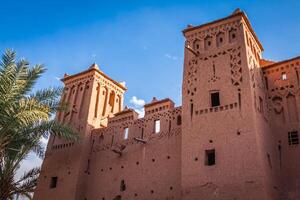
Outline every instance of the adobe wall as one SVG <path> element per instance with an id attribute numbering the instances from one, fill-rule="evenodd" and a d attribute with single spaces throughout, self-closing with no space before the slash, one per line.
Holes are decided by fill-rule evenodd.
<path id="1" fill-rule="evenodd" d="M 251 96 L 253 104 L 253 110 L 252 112 L 254 116 L 256 133 L 258 148 L 260 156 L 260 161 L 261 161 L 265 176 L 264 177 L 264 182 L 266 187 L 266 191 L 268 195 L 271 199 L 278 199 L 279 195 L 279 178 L 278 173 L 280 169 L 272 165 L 272 162 L 276 162 L 274 155 L 274 151 L 276 151 L 276 145 L 272 131 L 271 132 L 272 123 L 270 120 L 270 113 L 268 109 L 267 87 L 263 75 L 262 67 L 260 65 L 261 56 L 262 50 L 258 46 L 253 36 L 250 32 L 248 27 L 245 25 L 245 33 L 244 35 L 246 52 L 247 56 L 247 60 L 249 71 L 250 80 Z"/>
<path id="2" fill-rule="evenodd" d="M 56 118 L 59 122 L 71 125 L 80 132 L 80 140 L 76 142 L 72 142 L 51 136 L 47 146 L 46 156 L 42 166 L 42 170 L 34 196 L 34 199 L 41 199 L 45 200 L 50 199 L 81 199 L 86 187 L 85 178 L 86 165 L 90 144 L 90 131 L 96 127 L 100 127 L 107 124 L 107 117 L 112 114 L 119 112 L 123 103 L 123 97 L 124 89 L 113 81 L 105 77 L 93 64 L 93 67 L 81 73 L 71 76 L 65 75 L 64 80 L 65 88 L 60 102 L 68 104 L 69 109 L 58 113 Z M 57 177 L 57 185 L 54 189 L 50 187 L 52 177 Z M 99 105 L 99 101 L 107 103 L 103 103 Z"/>
<path id="3" fill-rule="evenodd" d="M 299 154 L 300 152 L 299 145 L 289 145 L 289 140 L 288 133 L 291 131 L 300 131 L 300 126 L 299 122 L 300 116 L 300 97 L 299 88 L 300 58 L 290 60 L 278 63 L 263 68 L 263 72 L 266 83 L 267 81 L 269 111 L 270 113 L 270 118 L 272 126 L 272 135 L 275 141 L 274 151 L 272 154 L 272 162 L 273 168 L 279 168 L 278 173 L 280 176 L 280 181 L 281 183 L 278 188 L 281 194 L 281 199 L 300 199 L 300 167 Z M 282 80 L 282 74 L 285 73 L 287 78 L 286 80 Z"/>
<path id="4" fill-rule="evenodd" d="M 198 53 L 193 53 L 189 48 L 185 48 L 185 58 L 183 84 L 183 99 L 182 114 L 183 118 L 182 133 L 182 181 L 183 199 L 213 199 L 254 199 L 261 200 L 270 198 L 267 194 L 267 187 L 264 180 L 266 176 L 262 162 L 256 121 L 253 114 L 254 109 L 253 105 L 252 90 L 250 86 L 250 75 L 244 37 L 244 29 L 246 25 L 240 15 L 229 19 L 210 24 L 185 33 L 186 43 Z M 212 166 L 205 165 L 205 151 L 215 149 L 216 163 Z M 219 91 L 221 104 L 213 108 L 210 101 L 210 92 Z"/>
<path id="5" fill-rule="evenodd" d="M 133 111 L 127 112 L 112 118 L 110 120 L 107 128 L 96 129 L 92 131 L 91 138 L 92 144 L 90 158 L 90 167 L 88 178 L 86 199 L 118 199 L 118 194 L 124 199 L 139 199 L 143 200 L 164 199 L 180 199 L 181 161 L 181 107 L 175 108 L 166 107 L 162 104 L 157 104 L 154 109 L 147 111 L 144 118 L 137 119 Z M 160 133 L 154 133 L 154 124 L 155 120 L 160 120 Z M 124 128 L 129 127 L 129 135 L 128 139 L 124 139 Z M 117 154 L 112 150 L 119 150 L 125 147 L 121 155 Z M 123 192 L 120 187 L 123 179 L 126 188 Z M 135 137 L 147 142 L 146 143 L 138 142 Z"/>
<path id="6" fill-rule="evenodd" d="M 82 138 L 77 142 L 67 142 L 58 138 L 50 137 L 46 154 L 34 199 L 65 199 L 88 200 L 100 199 L 104 200 L 133 199 L 151 200 L 155 199 L 178 200 L 214 200 L 218 199 L 227 200 L 237 199 L 250 200 L 278 199 L 291 200 L 300 199 L 300 177 L 299 144 L 291 144 L 289 133 L 293 131 L 300 131 L 300 91 L 300 57 L 273 64 L 261 58 L 262 48 L 244 13 L 237 11 L 229 17 L 196 27 L 189 26 L 184 32 L 185 39 L 184 68 L 182 91 L 182 107 L 175 108 L 171 99 L 155 100 L 145 106 L 145 118 L 138 118 L 138 114 L 132 109 L 123 109 L 123 94 L 126 90 L 125 86 L 109 78 L 94 64 L 87 71 L 71 76 L 66 76 L 64 80 L 66 87 L 61 102 L 68 102 L 71 109 L 57 114 L 57 120 L 71 125 L 80 131 Z M 212 106 L 211 95 L 214 91 L 219 93 L 220 105 Z M 215 151 L 215 164 L 207 165 L 207 152 Z M 56 188 L 49 188 L 51 177 L 58 177 L 58 184 Z M 156 133 L 155 123 L 160 122 L 160 130 Z M 281 78 L 284 73 L 287 78 Z"/>

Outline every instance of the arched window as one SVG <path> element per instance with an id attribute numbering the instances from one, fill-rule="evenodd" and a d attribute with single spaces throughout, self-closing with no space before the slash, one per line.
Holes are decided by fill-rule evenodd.
<path id="1" fill-rule="evenodd" d="M 219 32 L 217 35 L 216 40 L 217 46 L 219 47 L 223 45 L 225 41 L 224 42 L 225 34 L 223 32 Z"/>
<path id="2" fill-rule="evenodd" d="M 199 39 L 196 39 L 193 44 L 193 49 L 198 53 L 200 53 L 201 45 L 201 43 Z"/>
<path id="3" fill-rule="evenodd" d="M 229 32 L 229 42 L 231 43 L 237 40 L 237 30 L 235 29 L 231 29 Z"/>
<path id="4" fill-rule="evenodd" d="M 212 46 L 212 37 L 211 36 L 207 36 L 204 40 L 204 46 L 205 50 L 207 50 L 211 48 Z"/>
<path id="5" fill-rule="evenodd" d="M 114 110 L 115 98 L 115 92 L 113 91 L 111 91 L 109 98 L 109 104 L 111 108 L 111 112 L 115 111 Z"/>

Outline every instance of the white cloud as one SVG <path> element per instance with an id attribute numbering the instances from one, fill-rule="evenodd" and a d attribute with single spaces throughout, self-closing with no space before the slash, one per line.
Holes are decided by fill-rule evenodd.
<path id="1" fill-rule="evenodd" d="M 15 178 L 17 179 L 24 175 L 25 172 L 27 172 L 33 168 L 38 167 L 40 167 L 42 163 L 42 160 L 33 153 L 30 153 L 28 157 L 21 162 L 20 167 L 17 172 Z"/>
<path id="2" fill-rule="evenodd" d="M 134 96 L 130 99 L 130 103 L 133 105 L 133 109 L 139 114 L 139 117 L 144 117 L 144 110 L 143 106 L 145 105 L 145 100 L 141 99 L 139 99 L 135 96 Z"/>
<path id="3" fill-rule="evenodd" d="M 36 167 L 40 167 L 42 163 L 42 160 L 32 152 L 21 162 L 20 167 L 17 171 L 15 178 L 17 179 L 21 177 L 26 172 L 27 172 L 32 169 Z M 45 148 L 46 151 L 46 149 L 49 138 L 44 138 L 44 137 L 40 139 L 40 141 Z"/>
<path id="4" fill-rule="evenodd" d="M 166 53 L 168 54 L 165 54 L 165 57 L 172 60 L 178 60 L 179 58 L 170 54 Z"/>
<path id="5" fill-rule="evenodd" d="M 130 103 L 134 105 L 136 107 L 141 107 L 145 105 L 145 101 L 143 99 L 139 99 L 135 96 L 134 96 L 130 99 Z"/>
<path id="6" fill-rule="evenodd" d="M 135 108 L 134 110 L 139 114 L 139 118 L 143 118 L 145 114 L 144 109 L 145 108 L 141 108 L 139 109 Z"/>

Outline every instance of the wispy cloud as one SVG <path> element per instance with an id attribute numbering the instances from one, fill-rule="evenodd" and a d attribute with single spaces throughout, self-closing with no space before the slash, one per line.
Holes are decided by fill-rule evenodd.
<path id="1" fill-rule="evenodd" d="M 170 54 L 166 53 L 168 54 L 165 54 L 165 57 L 172 60 L 179 60 L 180 58 L 176 56 L 174 56 Z"/>
<path id="2" fill-rule="evenodd" d="M 143 107 L 145 104 L 145 100 L 137 98 L 138 97 L 134 96 L 130 99 L 130 103 L 131 103 L 133 108 L 139 115 L 139 117 L 144 117 L 144 107 Z"/>
<path id="3" fill-rule="evenodd" d="M 60 81 L 60 78 L 58 77 L 54 77 L 55 80 Z"/>

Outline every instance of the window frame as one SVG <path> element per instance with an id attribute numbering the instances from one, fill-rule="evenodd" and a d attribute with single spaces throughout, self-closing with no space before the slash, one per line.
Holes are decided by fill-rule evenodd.
<path id="1" fill-rule="evenodd" d="M 216 165 L 216 153 L 215 149 L 207 149 L 209 150 L 205 150 L 205 165 L 208 166 L 212 166 Z M 213 159 L 212 159 L 211 155 L 212 156 L 213 153 Z"/>
<path id="2" fill-rule="evenodd" d="M 160 119 L 156 119 L 155 121 L 154 119 L 154 130 L 153 130 L 155 134 L 161 133 L 159 132 L 161 131 L 160 126 L 161 126 Z"/>
<path id="3" fill-rule="evenodd" d="M 210 107 L 217 107 L 221 105 L 220 91 L 218 90 L 212 90 L 214 91 L 210 91 Z M 213 100 L 213 96 L 214 94 L 218 94 L 218 105 L 214 105 L 213 103 L 214 101 Z"/>
<path id="4" fill-rule="evenodd" d="M 299 144 L 299 136 L 298 131 L 294 130 L 293 131 L 289 131 L 288 134 L 288 142 L 289 146 L 295 146 Z"/>
<path id="5" fill-rule="evenodd" d="M 129 127 L 124 127 L 123 132 L 123 139 L 125 139 L 125 140 L 129 139 Z"/>
<path id="6" fill-rule="evenodd" d="M 287 73 L 286 72 L 282 72 L 281 75 L 280 79 L 284 81 L 287 80 Z"/>
<path id="7" fill-rule="evenodd" d="M 53 176 L 55 177 L 51 177 L 50 183 L 50 187 L 49 185 L 50 189 L 52 189 L 57 188 L 58 178 L 57 176 Z"/>

